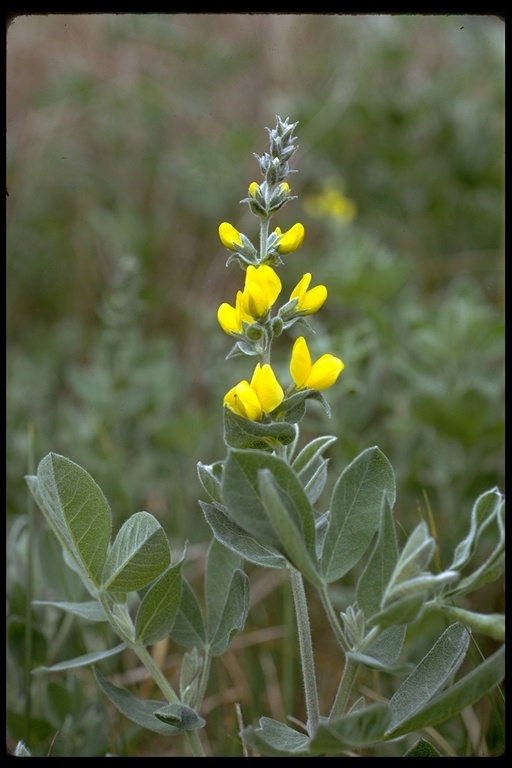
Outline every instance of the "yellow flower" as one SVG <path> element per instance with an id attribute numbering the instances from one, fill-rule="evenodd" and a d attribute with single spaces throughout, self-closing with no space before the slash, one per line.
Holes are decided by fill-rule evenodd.
<path id="1" fill-rule="evenodd" d="M 319 310 L 324 303 L 327 297 L 327 288 L 323 285 L 319 285 L 309 290 L 308 289 L 312 277 L 311 273 L 305 273 L 292 292 L 290 298 L 291 299 L 297 298 L 298 300 L 295 311 L 305 314 L 311 314 Z"/>
<path id="2" fill-rule="evenodd" d="M 251 265 L 247 267 L 243 296 L 243 311 L 247 314 L 255 318 L 263 317 L 270 308 L 275 302 L 281 291 L 282 284 L 276 272 L 269 265 L 263 265 L 256 267 Z"/>
<path id="3" fill-rule="evenodd" d="M 283 234 L 278 226 L 275 230 L 275 234 L 279 235 L 280 237 L 277 244 L 276 249 L 279 254 L 288 254 L 298 249 L 301 245 L 303 241 L 305 232 L 304 227 L 301 223 L 297 223 L 284 233 Z"/>
<path id="4" fill-rule="evenodd" d="M 256 366 L 250 384 L 245 379 L 231 389 L 224 397 L 224 402 L 232 411 L 253 421 L 261 420 L 263 413 L 270 413 L 283 401 L 284 393 L 270 365 L 266 364 L 261 366 L 259 362 Z"/>
<path id="5" fill-rule="evenodd" d="M 231 336 L 234 333 L 241 333 L 243 329 L 242 321 L 244 320 L 249 323 L 254 323 L 254 317 L 245 312 L 243 306 L 243 295 L 242 291 L 238 291 L 236 297 L 235 307 L 225 303 L 221 304 L 218 310 L 217 316 L 219 323 L 224 331 Z"/>
<path id="6" fill-rule="evenodd" d="M 249 186 L 248 190 L 251 197 L 255 197 L 256 194 L 259 189 L 259 184 L 258 186 L 257 182 L 252 182 Z"/>
<path id="7" fill-rule="evenodd" d="M 314 195 L 310 195 L 305 198 L 303 206 L 307 214 L 315 218 L 330 217 L 343 221 L 348 222 L 353 221 L 356 216 L 357 212 L 356 206 L 354 202 L 343 194 L 334 181 L 330 180 L 325 183 L 322 193 Z"/>
<path id="8" fill-rule="evenodd" d="M 242 245 L 241 236 L 240 232 L 229 223 L 224 222 L 219 225 L 218 231 L 220 239 L 223 245 L 230 250 L 236 250 L 236 248 Z"/>
<path id="9" fill-rule="evenodd" d="M 297 389 L 309 388 L 320 390 L 325 389 L 333 385 L 344 368 L 344 363 L 338 358 L 330 354 L 324 354 L 312 365 L 311 356 L 304 336 L 296 339 L 293 347 L 290 368 L 290 372 Z"/>

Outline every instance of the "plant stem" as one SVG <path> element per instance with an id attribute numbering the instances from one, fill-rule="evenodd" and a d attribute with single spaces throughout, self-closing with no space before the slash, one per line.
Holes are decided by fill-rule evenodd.
<path id="1" fill-rule="evenodd" d="M 267 254 L 267 242 L 269 223 L 269 219 L 264 220 L 260 220 L 260 261 L 262 262 L 265 258 Z"/>
<path id="2" fill-rule="evenodd" d="M 294 568 L 290 566 L 289 571 L 295 609 L 304 688 L 307 717 L 307 729 L 310 736 L 314 735 L 319 723 L 319 706 L 310 626 L 307 602 L 302 575 Z"/>
<path id="3" fill-rule="evenodd" d="M 319 586 L 319 591 L 324 609 L 326 613 L 332 629 L 343 651 L 347 651 L 349 647 L 347 640 L 339 622 L 338 618 L 334 610 L 327 590 L 327 586 L 323 586 L 321 589 Z"/>

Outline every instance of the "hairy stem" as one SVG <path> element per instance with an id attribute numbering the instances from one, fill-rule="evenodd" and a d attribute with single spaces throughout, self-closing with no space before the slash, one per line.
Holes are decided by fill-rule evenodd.
<path id="1" fill-rule="evenodd" d="M 302 576 L 297 570 L 290 566 L 289 571 L 295 609 L 304 688 L 307 717 L 307 729 L 310 736 L 314 735 L 319 723 L 319 706 L 310 625 L 306 596 Z"/>

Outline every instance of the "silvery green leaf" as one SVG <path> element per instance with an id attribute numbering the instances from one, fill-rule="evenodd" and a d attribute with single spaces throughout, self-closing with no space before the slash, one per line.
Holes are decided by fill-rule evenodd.
<path id="1" fill-rule="evenodd" d="M 197 714 L 192 708 L 182 703 L 170 703 L 154 711 L 154 716 L 162 722 L 170 725 L 182 731 L 196 730 L 203 727 L 206 724 L 204 719 Z"/>
<path id="2" fill-rule="evenodd" d="M 262 500 L 259 477 L 261 470 L 269 470 L 283 500 L 287 513 L 294 522 L 297 529 L 302 532 L 306 548 L 314 554 L 315 528 L 313 511 L 298 477 L 282 458 L 255 450 L 231 450 L 226 461 L 222 485 L 223 502 L 227 508 L 231 519 L 251 535 L 261 544 L 278 550 L 282 555 L 286 556 L 286 551 Z"/>
<path id="3" fill-rule="evenodd" d="M 427 597 L 426 593 L 415 593 L 392 603 L 376 613 L 367 618 L 367 626 L 376 626 L 387 627 L 395 625 L 405 625 L 420 617 L 423 611 Z"/>
<path id="4" fill-rule="evenodd" d="M 390 582 L 389 589 L 393 584 L 408 580 L 415 577 L 427 568 L 435 552 L 435 540 L 429 535 L 427 526 L 425 522 L 421 522 L 413 531 L 408 538 L 401 552 L 400 552 L 393 577 Z"/>
<path id="5" fill-rule="evenodd" d="M 393 516 L 389 498 L 384 494 L 382 501 L 381 523 L 376 544 L 358 581 L 356 589 L 357 602 L 367 617 L 379 611 L 384 592 L 394 571 L 398 556 L 398 549 Z"/>
<path id="6" fill-rule="evenodd" d="M 186 579 L 182 577 L 180 604 L 172 627 L 169 635 L 177 642 L 186 647 L 197 647 L 204 648 L 206 644 L 206 632 L 200 606 L 193 590 Z"/>
<path id="7" fill-rule="evenodd" d="M 396 671 L 400 668 L 396 663 L 402 649 L 407 629 L 406 625 L 387 626 L 365 650 L 365 654 L 374 660 L 384 668 Z"/>
<path id="8" fill-rule="evenodd" d="M 451 619 L 461 622 L 473 632 L 487 635 L 500 642 L 504 642 L 505 638 L 505 615 L 496 613 L 488 614 L 483 614 L 459 608 L 445 603 L 439 606 L 443 613 Z"/>
<path id="9" fill-rule="evenodd" d="M 26 746 L 23 741 L 19 741 L 16 745 L 13 754 L 14 757 L 23 757 L 32 756 L 32 755 Z"/>
<path id="10" fill-rule="evenodd" d="M 366 551 L 380 523 L 383 493 L 387 495 L 392 506 L 395 499 L 395 479 L 393 470 L 388 460 L 376 446 L 365 450 L 346 468 L 338 480 L 334 488 L 331 501 L 329 526 L 325 539 L 322 557 L 322 569 L 326 583 L 337 580 L 347 573 Z"/>
<path id="11" fill-rule="evenodd" d="M 204 489 L 213 500 L 220 503 L 221 501 L 221 483 L 223 466 L 223 462 L 217 462 L 211 465 L 205 465 L 200 462 L 199 461 L 197 466 L 199 479 Z"/>
<path id="12" fill-rule="evenodd" d="M 468 562 L 475 550 L 479 538 L 483 532 L 504 505 L 504 500 L 502 495 L 496 487 L 479 496 L 472 509 L 471 516 L 470 529 L 466 537 L 459 543 L 454 552 L 454 558 L 450 568 L 455 569 L 460 569 Z"/>
<path id="13" fill-rule="evenodd" d="M 225 651 L 235 634 L 243 629 L 249 606 L 249 580 L 240 568 L 241 558 L 231 550 L 222 545 L 219 541 L 213 539 L 209 546 L 206 570 L 205 585 L 205 591 L 207 614 L 207 638 L 211 655 L 221 655 Z"/>
<path id="14" fill-rule="evenodd" d="M 242 731 L 241 735 L 246 744 L 253 748 L 262 756 L 290 756 L 294 757 L 311 756 L 309 749 L 309 737 L 305 734 L 299 732 L 282 723 L 267 717 L 260 717 L 258 729 L 250 726 Z"/>
<path id="15" fill-rule="evenodd" d="M 164 702 L 152 700 L 140 700 L 135 697 L 126 689 L 116 686 L 111 683 L 94 667 L 94 672 L 97 683 L 103 691 L 121 713 L 134 722 L 146 729 L 165 736 L 171 736 L 180 733 L 180 729 L 161 721 L 155 717 L 155 712 L 165 706 Z"/>
<path id="16" fill-rule="evenodd" d="M 307 482 L 304 487 L 308 498 L 311 504 L 314 504 L 320 496 L 325 486 L 327 478 L 327 470 L 328 460 L 323 458 L 319 464 L 314 473 Z"/>
<path id="17" fill-rule="evenodd" d="M 125 592 L 134 591 L 146 586 L 158 578 L 168 568 L 171 558 L 169 544 L 163 528 L 153 515 L 143 511 L 134 514 L 125 521 L 118 533 L 108 554 L 104 569 L 102 589 L 112 591 Z"/>
<path id="18" fill-rule="evenodd" d="M 312 440 L 303 447 L 291 464 L 292 468 L 302 480 L 308 480 L 315 471 L 323 452 L 332 444 L 336 441 L 336 437 L 332 436 L 324 436 Z"/>
<path id="19" fill-rule="evenodd" d="M 363 708 L 357 709 L 344 716 L 327 721 L 321 722 L 314 736 L 311 740 L 310 749 L 313 754 L 333 756 L 342 753 L 348 749 L 362 748 L 381 741 L 389 724 L 391 715 L 388 706 L 380 703 L 375 703 Z"/>
<path id="20" fill-rule="evenodd" d="M 287 568 L 287 561 L 274 547 L 261 545 L 254 537 L 232 521 L 224 506 L 199 501 L 207 522 L 210 526 L 215 537 L 226 547 L 238 554 L 244 559 L 264 567 L 273 568 Z"/>
<path id="21" fill-rule="evenodd" d="M 107 621 L 107 617 L 101 604 L 97 601 L 81 602 L 81 603 L 61 601 L 38 601 L 32 601 L 32 605 L 51 606 L 75 615 L 87 621 L 96 622 L 103 622 Z"/>
<path id="22" fill-rule="evenodd" d="M 440 693 L 427 703 L 425 707 L 396 727 L 389 730 L 386 735 L 389 740 L 423 728 L 435 726 L 457 715 L 466 708 L 473 705 L 503 681 L 505 674 L 505 646 L 503 645 L 491 656 L 474 669 L 467 675 Z"/>
<path id="23" fill-rule="evenodd" d="M 313 511 L 306 495 L 290 497 L 289 488 L 283 488 L 269 469 L 262 469 L 259 473 L 259 488 L 264 507 L 278 535 L 287 558 L 303 575 L 315 584 L 320 585 L 321 581 L 316 566 L 316 532 Z"/>
<path id="24" fill-rule="evenodd" d="M 224 438 L 227 445 L 233 448 L 242 449 L 254 449 L 268 451 L 274 451 L 278 446 L 291 444 L 295 440 L 296 433 L 294 425 L 284 421 L 267 423 L 253 421 L 233 412 L 227 405 L 224 409 Z"/>
<path id="25" fill-rule="evenodd" d="M 423 573 L 416 577 L 395 584 L 392 588 L 387 590 L 382 605 L 383 609 L 388 606 L 410 595 L 420 592 L 424 594 L 429 594 L 434 591 L 438 591 L 446 585 L 457 580 L 459 576 L 458 571 L 444 571 L 438 574 Z"/>
<path id="26" fill-rule="evenodd" d="M 86 666 L 118 654 L 127 647 L 125 643 L 123 643 L 113 648 L 105 651 L 100 651 L 86 654 L 67 661 L 60 662 L 51 666 L 42 666 L 32 670 L 33 674 L 36 674 L 44 672 L 51 672 L 67 670 Z"/>
<path id="27" fill-rule="evenodd" d="M 40 461 L 37 471 L 37 477 L 32 476 L 27 478 L 27 483 L 36 501 L 58 539 L 76 564 L 78 572 L 92 594 L 99 585 L 111 535 L 111 515 L 109 506 L 102 491 L 89 474 L 82 468 L 68 459 L 55 453 L 50 453 Z"/>
<path id="28" fill-rule="evenodd" d="M 470 634 L 462 624 L 456 623 L 447 628 L 432 648 L 410 674 L 391 698 L 389 704 L 392 715 L 389 732 L 391 732 L 426 706 L 430 700 L 434 697 L 455 674 L 465 657 L 470 639 Z"/>
<path id="29" fill-rule="evenodd" d="M 153 644 L 168 636 L 174 623 L 175 617 L 180 604 L 181 594 L 181 572 L 183 557 L 176 565 L 168 568 L 147 590 L 141 602 L 136 616 L 135 631 L 137 641 L 144 645 Z"/>
<path id="30" fill-rule="evenodd" d="M 203 658 L 199 653 L 196 646 L 183 655 L 180 671 L 180 697 L 183 703 L 193 707 L 196 705 L 197 697 L 203 664 Z"/>

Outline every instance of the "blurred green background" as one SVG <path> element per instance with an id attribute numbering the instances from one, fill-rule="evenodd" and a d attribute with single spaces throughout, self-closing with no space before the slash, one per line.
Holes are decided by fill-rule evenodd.
<path id="1" fill-rule="evenodd" d="M 223 459 L 222 395 L 249 373 L 246 360 L 224 360 L 232 344 L 215 320 L 218 304 L 232 301 L 243 277 L 218 240 L 217 225 L 225 219 L 253 238 L 258 223 L 240 203 L 250 182 L 261 178 L 253 153 L 263 154 L 276 115 L 299 122 L 290 182 L 297 197 L 272 222 L 284 229 L 301 220 L 307 229 L 304 243 L 282 270 L 285 299 L 304 271 L 329 287 L 329 301 L 311 321 L 317 334 L 307 337 L 314 354 L 330 351 L 345 360 L 345 372 L 328 395 L 332 418 L 312 403 L 303 424 L 304 437 L 337 434 L 331 462 L 332 481 L 363 448 L 377 444 L 392 462 L 398 479 L 397 520 L 407 530 L 432 513 L 443 563 L 466 530 L 476 495 L 504 481 L 504 22 L 496 16 L 475 15 L 151 14 L 16 16 L 7 33 L 7 496 L 10 647 L 21 642 L 27 600 L 26 543 L 29 501 L 23 477 L 48 451 L 60 452 L 90 471 L 110 501 L 116 525 L 141 508 L 157 515 L 178 551 L 186 538 L 197 548 L 198 563 L 210 533 L 200 514 L 196 463 Z M 47 573 L 49 539 L 38 527 L 32 597 L 62 597 L 63 576 Z M 106 738 L 93 715 L 85 735 L 70 727 L 60 749 L 94 755 Z M 24 695 L 22 662 L 14 652 L 9 690 L 11 729 L 18 736 Z M 76 680 L 55 694 L 48 683 L 37 683 L 41 700 L 77 699 Z M 279 340 L 274 357 L 283 382 L 288 381 L 289 338 Z M 502 584 L 488 590 L 476 610 L 503 610 Z M 37 640 L 42 659 L 55 652 L 54 626 L 42 626 Z M 70 657 L 86 640 L 74 624 L 60 631 Z M 280 622 L 283 610 L 266 607 L 264 617 L 254 610 L 251 621 Z M 49 732 L 41 724 L 40 747 L 46 750 L 53 721 L 45 711 Z M 482 714 L 492 744 L 492 722 Z M 100 746 L 90 746 L 93 729 Z"/>

